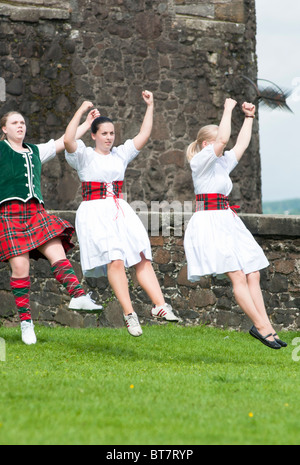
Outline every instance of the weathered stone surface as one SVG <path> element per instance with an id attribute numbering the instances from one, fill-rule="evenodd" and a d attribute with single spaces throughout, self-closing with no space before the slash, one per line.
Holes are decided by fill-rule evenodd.
<path id="1" fill-rule="evenodd" d="M 12 2 L 8 1 L 0 2 L 0 15 L 7 16 L 14 21 L 38 22 L 41 19 L 52 19 L 56 20 L 67 19 L 70 17 L 71 10 L 70 9 L 70 3 L 62 0 L 15 0 Z"/>
<path id="2" fill-rule="evenodd" d="M 220 122 L 225 96 L 231 95 L 240 101 L 252 98 L 251 89 L 236 77 L 241 71 L 255 80 L 257 68 L 255 50 L 255 0 L 189 1 L 166 0 L 110 1 L 92 2 L 88 0 L 72 0 L 72 12 L 69 3 L 61 0 L 19 0 L 0 2 L 0 70 L 6 84 L 6 100 L 1 107 L 1 114 L 16 108 L 24 113 L 27 120 L 28 141 L 38 143 L 60 137 L 78 106 L 84 100 L 90 100 L 116 122 L 117 144 L 137 135 L 146 109 L 140 92 L 147 87 L 155 93 L 155 118 L 151 140 L 132 163 L 126 177 L 126 188 L 129 200 L 142 200 L 148 204 L 153 200 L 188 200 L 194 197 L 189 166 L 185 163 L 185 150 L 203 124 Z M 76 172 L 66 163 L 63 154 L 43 168 L 43 192 L 47 207 L 54 209 L 76 209 L 80 202 L 80 184 Z M 232 194 L 233 202 L 242 204 L 244 212 L 261 212 L 261 199 L 258 124 L 256 119 L 252 143 L 243 160 L 233 173 L 235 188 Z M 235 110 L 232 141 L 236 137 L 243 120 L 241 110 Z M 83 140 L 88 144 L 93 144 L 88 133 Z"/>
<path id="3" fill-rule="evenodd" d="M 6 87 L 7 94 L 8 93 L 12 95 L 18 96 L 22 95 L 23 89 L 23 84 L 22 79 L 18 78 L 16 78 L 9 82 L 9 83 Z"/>
<path id="4" fill-rule="evenodd" d="M 174 237 L 173 232 L 174 216 L 160 214 L 160 224 L 170 221 L 170 234 L 164 237 L 161 230 L 158 236 L 150 237 L 154 259 L 153 266 L 166 299 L 178 313 L 184 325 L 210 324 L 214 326 L 248 330 L 251 323 L 238 306 L 235 301 L 230 281 L 226 276 L 210 277 L 202 277 L 198 283 L 192 283 L 187 280 L 187 267 L 184 254 L 183 239 L 184 227 L 182 226 L 181 237 Z M 286 217 L 286 222 L 281 235 L 279 226 L 282 222 L 279 217 L 274 219 L 276 235 L 267 229 L 271 219 L 260 215 L 252 215 L 251 219 L 253 224 L 261 223 L 262 235 L 255 233 L 255 238 L 262 247 L 270 263 L 269 267 L 261 271 L 261 285 L 267 310 L 276 329 L 300 330 L 300 238 L 285 234 L 289 229 L 288 224 L 300 225 L 300 217 Z M 112 292 L 106 277 L 84 279 L 81 272 L 78 245 L 76 241 L 76 246 L 68 256 L 85 290 L 92 293 L 92 298 L 104 305 L 104 310 L 99 316 L 85 312 L 72 312 L 68 310 L 68 303 L 70 299 L 65 290 L 54 278 L 48 260 L 31 261 L 31 306 L 34 320 L 46 325 L 65 325 L 78 328 L 85 327 L 108 327 L 119 328 L 124 327 L 122 308 Z M 17 324 L 18 318 L 9 283 L 9 265 L 0 263 L 0 296 L 2 304 L 0 310 L 0 322 L 6 325 Z M 128 270 L 128 282 L 133 305 L 142 323 L 155 324 L 150 314 L 152 304 L 149 298 L 139 285 L 134 268 Z M 75 212 L 54 212 L 74 224 Z M 149 235 L 151 232 L 151 220 L 149 219 Z M 278 219 L 279 225 L 275 226 Z"/>
<path id="5" fill-rule="evenodd" d="M 14 315 L 15 311 L 15 305 L 13 296 L 11 292 L 6 292 L 1 290 L 0 293 L 1 304 L 0 309 L 0 318 L 5 317 L 11 317 Z"/>
<path id="6" fill-rule="evenodd" d="M 55 320 L 62 325 L 77 328 L 83 327 L 83 317 L 77 313 L 68 311 L 65 309 L 59 309 L 56 315 Z"/>

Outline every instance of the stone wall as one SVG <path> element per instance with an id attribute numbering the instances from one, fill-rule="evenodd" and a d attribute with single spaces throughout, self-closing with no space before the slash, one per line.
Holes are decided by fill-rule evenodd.
<path id="1" fill-rule="evenodd" d="M 127 171 L 126 186 L 129 201 L 142 200 L 149 204 L 152 200 L 183 201 L 191 198 L 193 191 L 191 175 L 185 160 L 185 149 L 195 138 L 200 126 L 209 123 L 219 123 L 225 98 L 229 96 L 237 98 L 239 105 L 245 100 L 253 100 L 252 89 L 239 77 L 242 73 L 255 80 L 257 72 L 255 0 L 99 0 L 95 1 L 85 0 L 0 0 L 0 77 L 5 80 L 7 95 L 0 108 L 1 115 L 10 110 L 17 109 L 25 115 L 28 123 L 28 141 L 36 143 L 61 136 L 68 122 L 79 104 L 85 99 L 90 100 L 116 122 L 117 143 L 137 134 L 145 111 L 145 105 L 141 97 L 142 89 L 147 88 L 154 92 L 156 103 L 155 121 L 151 141 Z M 62 155 L 44 166 L 42 183 L 46 207 L 53 209 L 75 210 L 80 202 L 80 188 L 76 173 L 66 163 Z M 232 195 L 232 202 L 242 204 L 244 213 L 261 213 L 261 183 L 258 126 L 256 119 L 251 147 L 234 173 L 235 186 Z M 232 145 L 243 120 L 241 111 L 237 109 L 234 114 Z M 86 135 L 85 141 L 90 144 L 90 136 Z"/>
<path id="2" fill-rule="evenodd" d="M 215 278 L 203 277 L 199 283 L 191 283 L 187 281 L 186 264 L 183 243 L 184 224 L 179 231 L 177 219 L 164 213 L 160 218 L 161 223 L 170 227 L 160 231 L 158 235 L 152 235 L 151 240 L 153 255 L 153 264 L 167 301 L 176 309 L 184 325 L 208 324 L 218 327 L 245 330 L 249 328 L 250 322 L 236 304 L 232 291 L 231 285 L 225 276 Z M 276 216 L 245 214 L 240 216 L 264 250 L 271 265 L 261 272 L 261 284 L 267 308 L 276 330 L 300 330 L 300 216 Z M 93 298 L 104 304 L 105 310 L 101 316 L 68 311 L 67 307 L 70 299 L 62 287 L 56 281 L 51 273 L 49 263 L 45 260 L 31 261 L 32 290 L 31 295 L 32 312 L 35 320 L 46 325 L 65 325 L 75 327 L 123 327 L 121 307 L 114 296 L 106 278 L 95 278 L 82 279 L 77 245 L 70 255 L 71 260 L 85 290 L 92 293 Z M 18 323 L 13 297 L 9 285 L 9 266 L 2 263 L 0 267 L 0 322 L 6 325 L 13 325 Z M 143 324 L 155 324 L 150 316 L 151 304 L 148 297 L 138 285 L 133 268 L 128 271 L 129 286 L 135 309 Z M 56 213 L 74 224 L 75 213 L 65 211 Z M 151 219 L 146 217 L 150 234 L 151 232 Z M 165 236 L 162 231 L 171 232 Z M 186 224 L 190 215 L 185 218 Z"/>

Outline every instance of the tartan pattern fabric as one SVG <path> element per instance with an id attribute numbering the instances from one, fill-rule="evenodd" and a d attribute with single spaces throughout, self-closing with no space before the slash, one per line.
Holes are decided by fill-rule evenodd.
<path id="1" fill-rule="evenodd" d="M 36 199 L 32 199 L 25 203 L 21 201 L 14 201 L 6 202 L 0 205 L 0 261 L 6 261 L 11 258 L 29 252 L 30 258 L 36 259 L 45 258 L 37 249 L 41 245 L 56 237 L 60 237 L 64 248 L 66 252 L 75 246 L 71 242 L 72 235 L 74 234 L 74 227 L 68 222 L 46 212 L 43 206 Z"/>
<path id="2" fill-rule="evenodd" d="M 235 211 L 235 209 L 239 209 L 241 207 L 237 205 L 231 206 L 230 207 L 228 197 L 221 194 L 216 193 L 213 193 L 209 194 L 200 194 L 196 195 L 196 212 L 200 211 L 213 210 L 226 210 L 230 208 Z"/>
<path id="3" fill-rule="evenodd" d="M 98 182 L 82 182 L 82 197 L 84 201 L 87 201 L 101 199 L 105 199 L 107 196 L 107 189 L 108 183 Z M 122 198 L 122 191 L 123 181 L 114 181 L 112 183 L 114 195 L 118 198 Z"/>
<path id="4" fill-rule="evenodd" d="M 85 293 L 80 284 L 72 266 L 68 259 L 63 259 L 54 263 L 51 267 L 51 269 L 57 281 L 65 287 L 70 296 L 76 298 L 86 294 Z"/>
<path id="5" fill-rule="evenodd" d="M 29 298 L 30 288 L 30 277 L 22 278 L 17 278 L 11 277 L 10 281 L 10 285 L 12 290 L 19 315 L 21 321 L 26 321 L 32 319 L 31 315 Z"/>

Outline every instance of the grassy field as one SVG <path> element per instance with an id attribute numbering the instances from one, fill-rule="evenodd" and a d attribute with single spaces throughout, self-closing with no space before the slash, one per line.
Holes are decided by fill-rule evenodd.
<path id="1" fill-rule="evenodd" d="M 26 346 L 21 342 L 19 328 L 0 328 L 0 337 L 6 341 L 6 361 L 0 362 L 0 444 L 71 445 L 75 444 L 131 445 L 286 444 L 300 444 L 300 362 L 293 360 L 296 348 L 291 341 L 300 334 L 293 333 L 283 334 L 290 346 L 274 352 L 246 334 L 205 327 L 182 327 L 169 325 L 145 327 L 143 336 L 139 338 L 130 337 L 125 329 L 82 329 L 36 327 L 38 339 L 37 346 Z"/>

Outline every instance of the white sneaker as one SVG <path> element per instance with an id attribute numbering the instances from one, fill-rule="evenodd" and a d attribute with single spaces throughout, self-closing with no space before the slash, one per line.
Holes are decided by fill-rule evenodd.
<path id="1" fill-rule="evenodd" d="M 36 336 L 34 330 L 34 326 L 32 320 L 26 320 L 21 322 L 22 341 L 27 345 L 31 345 L 36 344 L 37 341 Z"/>
<path id="2" fill-rule="evenodd" d="M 127 327 L 128 332 L 133 336 L 137 337 L 141 335 L 142 335 L 143 332 L 141 326 L 140 326 L 137 314 L 134 311 L 133 313 L 128 315 L 124 315 L 124 319 Z"/>
<path id="3" fill-rule="evenodd" d="M 92 311 L 103 310 L 103 308 L 101 305 L 97 305 L 93 299 L 91 297 L 91 293 L 87 294 L 89 295 L 84 295 L 76 298 L 72 298 L 69 304 L 69 309 L 76 310 Z"/>
<path id="4" fill-rule="evenodd" d="M 161 318 L 168 321 L 172 321 L 177 322 L 181 320 L 173 313 L 172 306 L 166 303 L 164 305 L 159 307 L 157 306 L 156 305 L 153 309 L 152 307 L 151 313 L 152 317 L 159 318 Z"/>

